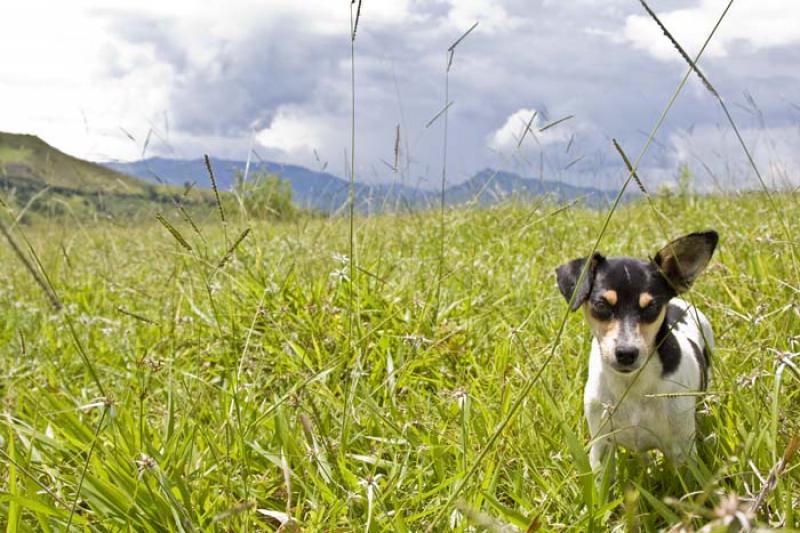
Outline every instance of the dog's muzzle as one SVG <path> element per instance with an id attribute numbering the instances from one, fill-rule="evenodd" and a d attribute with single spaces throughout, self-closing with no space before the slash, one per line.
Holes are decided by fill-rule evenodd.
<path id="1" fill-rule="evenodd" d="M 614 368 L 619 371 L 625 373 L 632 372 L 635 368 L 635 364 L 639 355 L 639 350 L 635 347 L 617 347 L 615 350 L 615 361 Z"/>

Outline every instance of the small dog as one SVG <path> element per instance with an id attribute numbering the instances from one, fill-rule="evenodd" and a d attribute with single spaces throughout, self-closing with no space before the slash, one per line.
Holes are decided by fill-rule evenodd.
<path id="1" fill-rule="evenodd" d="M 627 257 L 607 258 L 597 253 L 592 256 L 583 279 L 579 279 L 588 258 L 579 258 L 556 268 L 559 289 L 573 312 L 582 306 L 593 335 L 588 377 L 584 392 L 584 409 L 591 435 L 590 464 L 595 471 L 618 444 L 632 451 L 660 450 L 678 465 L 695 451 L 695 393 L 705 390 L 709 381 L 710 354 L 713 347 L 713 334 L 708 320 L 701 312 L 677 296 L 687 291 L 709 262 L 718 242 L 716 231 L 705 231 L 678 238 L 656 253 L 652 260 L 646 261 Z"/>

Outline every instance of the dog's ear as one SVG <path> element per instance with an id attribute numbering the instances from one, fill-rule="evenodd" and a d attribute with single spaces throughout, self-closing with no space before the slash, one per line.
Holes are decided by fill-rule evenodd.
<path id="1" fill-rule="evenodd" d="M 578 287 L 579 277 L 587 261 L 586 257 L 576 259 L 561 265 L 556 270 L 557 280 L 560 291 L 568 303 L 571 301 L 570 311 L 575 311 L 587 300 L 590 294 L 597 266 L 606 259 L 599 253 L 594 253 L 592 257 L 584 278 Z"/>
<path id="2" fill-rule="evenodd" d="M 719 238 L 718 234 L 712 230 L 693 233 L 674 240 L 658 252 L 653 260 L 658 269 L 677 294 L 685 293 L 708 264 L 717 245 Z"/>

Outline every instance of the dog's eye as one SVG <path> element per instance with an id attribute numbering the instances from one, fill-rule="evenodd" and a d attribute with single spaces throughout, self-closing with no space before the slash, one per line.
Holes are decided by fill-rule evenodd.
<path id="1" fill-rule="evenodd" d="M 655 301 L 651 301 L 641 312 L 641 315 L 643 320 L 647 322 L 651 322 L 655 321 L 658 317 L 660 312 L 660 307 Z"/>
<path id="2" fill-rule="evenodd" d="M 604 320 L 610 319 L 612 314 L 612 309 L 610 304 L 605 300 L 603 299 L 593 300 L 591 306 L 592 314 L 599 319 Z"/>

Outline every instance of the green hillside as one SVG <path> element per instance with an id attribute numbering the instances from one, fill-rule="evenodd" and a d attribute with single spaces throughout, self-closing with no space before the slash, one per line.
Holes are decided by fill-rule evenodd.
<path id="1" fill-rule="evenodd" d="M 5 201 L 21 208 L 27 204 L 31 212 L 52 215 L 57 215 L 68 211 L 83 216 L 100 213 L 110 216 L 129 215 L 137 213 L 150 213 L 160 205 L 171 203 L 184 192 L 179 188 L 157 185 L 63 153 L 35 136 L 0 132 L 0 187 Z M 197 192 L 189 199 L 183 198 L 184 203 L 206 203 L 212 199 L 208 192 Z"/>
<path id="2" fill-rule="evenodd" d="M 0 395 L 5 416 L 0 418 L 0 519 L 12 531 L 125 531 L 484 531 L 477 524 L 493 523 L 493 531 L 692 531 L 754 508 L 750 520 L 764 528 L 799 528 L 800 467 L 790 445 L 800 432 L 800 321 L 797 237 L 800 232 L 800 204 L 796 194 L 719 197 L 665 196 L 626 205 L 616 212 L 599 247 L 605 254 L 647 257 L 675 236 L 709 227 L 722 237 L 710 266 L 686 296 L 709 316 L 716 336 L 710 393 L 700 398 L 697 460 L 675 470 L 657 452 L 644 457 L 619 452 L 615 479 L 599 490 L 588 470 L 588 434 L 581 401 L 591 337 L 580 313 L 568 313 L 554 276 L 555 266 L 589 251 L 605 222 L 605 211 L 518 202 L 485 209 L 445 209 L 443 246 L 438 211 L 355 218 L 352 254 L 349 219 L 300 216 L 291 222 L 251 221 L 232 212 L 228 223 L 175 221 L 172 233 L 155 221 L 124 230 L 111 226 L 38 225 L 14 230 L 19 243 L 24 235 L 62 306 L 58 312 L 9 245 L 0 245 L 0 287 Z"/>
<path id="3" fill-rule="evenodd" d="M 6 133 L 0 132 L 0 175 L 4 179 L 10 179 L 29 182 L 34 187 L 45 185 L 59 188 L 85 192 L 97 192 L 131 194 L 147 194 L 151 188 L 150 184 L 104 167 L 97 164 L 73 157 L 54 148 L 36 136 Z"/>

